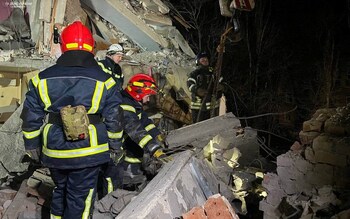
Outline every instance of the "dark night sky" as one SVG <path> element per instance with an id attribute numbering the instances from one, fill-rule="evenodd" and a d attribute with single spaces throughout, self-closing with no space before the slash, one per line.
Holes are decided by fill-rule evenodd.
<path id="1" fill-rule="evenodd" d="M 237 42 L 227 39 L 222 74 L 232 88 L 226 94 L 228 101 L 228 110 L 240 116 L 249 116 L 270 113 L 283 112 L 296 106 L 298 107 L 291 119 L 287 129 L 299 132 L 303 121 L 310 119 L 315 110 L 326 106 L 323 94 L 327 76 L 331 75 L 332 91 L 336 89 L 335 83 L 342 74 L 348 74 L 350 63 L 350 41 L 349 2 L 344 0 L 327 1 L 323 0 L 257 0 L 255 9 L 250 12 L 241 11 L 238 17 L 241 27 L 241 40 Z M 218 0 L 202 1 L 203 5 L 202 12 L 199 20 L 202 24 L 200 32 L 202 33 L 202 48 L 211 54 L 213 67 L 215 65 L 217 56 L 215 49 L 219 42 L 220 35 L 229 19 L 220 15 Z M 285 128 L 276 117 L 268 117 L 249 121 L 251 126 L 275 132 L 282 132 L 281 129 Z M 185 31 L 179 24 L 179 29 L 187 39 L 195 53 L 199 52 L 196 30 Z M 193 2 L 183 0 L 171 1 L 178 6 L 186 2 Z M 331 72 L 327 75 L 325 66 L 330 66 Z M 336 104 L 332 99 L 330 106 L 335 108 Z"/>

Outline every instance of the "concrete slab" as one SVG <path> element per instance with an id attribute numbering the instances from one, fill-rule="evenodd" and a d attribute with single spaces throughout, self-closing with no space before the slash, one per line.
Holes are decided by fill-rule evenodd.
<path id="1" fill-rule="evenodd" d="M 118 29 L 129 37 L 137 44 L 142 48 L 147 51 L 160 51 L 161 47 L 166 48 L 168 47 L 168 42 L 164 38 L 159 35 L 152 29 L 128 9 L 126 8 L 125 4 L 121 1 L 99 0 L 101 1 L 86 0 L 81 1 L 104 18 L 106 20 L 118 28 Z"/>
<path id="2" fill-rule="evenodd" d="M 223 193 L 228 190 L 224 185 L 218 182 L 210 168 L 203 162 L 194 157 L 192 152 L 188 151 L 185 151 L 174 157 L 174 161 L 165 165 L 157 175 L 135 199 L 130 202 L 125 208 L 115 219 L 142 219 L 172 219 L 176 217 L 180 217 L 183 213 L 187 212 L 194 207 L 203 205 L 208 197 L 219 192 Z M 224 191 L 218 191 L 220 187 Z"/>
<path id="3" fill-rule="evenodd" d="M 232 113 L 227 113 L 227 114 L 209 119 L 207 120 L 177 129 L 170 132 L 167 137 L 167 141 L 169 145 L 169 148 L 185 145 L 192 145 L 196 147 L 200 147 L 202 148 L 214 137 L 219 134 L 224 137 L 229 136 L 235 136 L 236 130 L 238 128 L 241 126 L 240 120 L 235 117 Z"/>

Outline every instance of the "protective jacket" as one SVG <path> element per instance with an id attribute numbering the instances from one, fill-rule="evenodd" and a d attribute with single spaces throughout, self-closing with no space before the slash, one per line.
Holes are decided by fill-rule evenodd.
<path id="1" fill-rule="evenodd" d="M 201 109 L 201 107 L 204 100 L 204 104 L 202 110 L 209 110 L 213 108 L 219 107 L 219 103 L 220 102 L 216 101 L 214 106 L 212 106 L 211 100 L 211 96 L 214 80 L 211 84 L 210 81 L 215 79 L 214 78 L 213 69 L 210 67 L 200 66 L 200 67 L 196 69 L 192 72 L 190 74 L 187 81 L 187 85 L 192 95 L 191 109 L 197 110 Z M 205 90 L 207 94 L 208 95 L 202 96 L 200 96 L 198 91 L 201 90 L 199 89 Z"/>
<path id="2" fill-rule="evenodd" d="M 124 76 L 122 72 L 122 70 L 119 64 L 115 63 L 111 58 L 107 57 L 105 59 L 98 61 L 98 64 L 102 69 L 105 72 L 112 75 L 112 76 L 121 90 L 122 87 L 124 82 Z"/>
<path id="3" fill-rule="evenodd" d="M 152 155 L 155 151 L 161 147 L 155 140 L 157 135 L 161 133 L 159 131 L 156 127 L 151 119 L 149 119 L 147 114 L 143 111 L 141 103 L 132 98 L 126 91 L 122 90 L 121 94 L 123 98 L 123 103 L 120 105 L 124 112 L 125 124 L 124 130 L 130 138 L 146 152 Z"/>
<path id="4" fill-rule="evenodd" d="M 51 168 L 66 169 L 75 169 L 96 166 L 109 161 L 110 157 L 109 148 L 116 149 L 121 148 L 123 129 L 123 115 L 120 106 L 122 98 L 117 88 L 115 80 L 109 75 L 104 73 L 98 65 L 92 54 L 84 51 L 68 51 L 61 55 L 56 64 L 40 73 L 32 78 L 29 83 L 29 90 L 26 95 L 26 99 L 23 104 L 23 109 L 21 116 L 23 123 L 22 127 L 24 138 L 24 142 L 26 150 L 36 149 L 38 147 L 42 147 L 42 161 L 44 165 Z M 85 106 L 88 115 L 96 115 L 101 117 L 101 121 L 90 122 L 88 139 L 74 141 L 67 141 L 61 124 L 54 122 L 43 123 L 44 119 L 47 114 L 52 115 L 59 114 L 61 108 L 68 105 L 74 106 L 81 105 Z"/>

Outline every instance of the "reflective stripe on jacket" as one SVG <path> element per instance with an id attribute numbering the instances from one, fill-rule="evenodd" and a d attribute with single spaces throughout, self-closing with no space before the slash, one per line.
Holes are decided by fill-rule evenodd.
<path id="1" fill-rule="evenodd" d="M 126 92 L 122 89 L 121 93 L 123 97 L 123 102 L 121 106 L 123 108 L 125 121 L 125 133 L 136 143 L 147 152 L 153 152 L 160 147 L 156 142 L 156 136 L 160 134 L 160 131 L 156 127 L 151 119 L 149 119 L 148 115 L 143 111 L 142 106 L 139 102 L 135 100 Z"/>
<path id="2" fill-rule="evenodd" d="M 122 72 L 122 70 L 119 64 L 115 63 L 113 60 L 108 57 L 105 58 L 105 59 L 98 61 L 98 65 L 100 66 L 103 71 L 111 75 L 117 83 L 121 90 L 124 82 L 124 76 Z"/>
<path id="3" fill-rule="evenodd" d="M 23 121 L 22 128 L 24 137 L 24 141 L 26 150 L 42 147 L 42 161 L 46 167 L 67 169 L 74 168 L 81 168 L 98 165 L 109 161 L 109 148 L 120 148 L 122 143 L 123 119 L 122 109 L 120 108 L 121 100 L 121 96 L 112 77 L 104 73 L 96 63 L 96 65 L 87 67 L 79 66 L 63 66 L 57 64 L 41 72 L 30 80 L 29 85 L 29 90 L 26 95 L 21 116 Z M 74 106 L 81 105 L 85 106 L 88 114 L 101 114 L 104 119 L 103 122 L 89 125 L 89 136 L 86 140 L 72 141 L 67 141 L 61 124 L 46 124 L 42 127 L 44 119 L 48 112 L 59 113 L 61 108 L 68 105 Z"/>

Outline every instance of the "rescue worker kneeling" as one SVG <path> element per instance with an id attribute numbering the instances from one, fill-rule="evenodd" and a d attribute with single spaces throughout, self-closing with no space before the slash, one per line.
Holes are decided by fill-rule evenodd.
<path id="1" fill-rule="evenodd" d="M 108 193 L 114 190 L 112 188 L 122 188 L 122 185 L 129 183 L 135 184 L 143 182 L 145 177 L 140 169 L 142 160 L 144 153 L 163 163 L 169 162 L 173 159 L 164 153 L 160 142 L 164 140 L 160 132 L 153 123 L 153 122 L 143 110 L 141 102 L 143 98 L 157 93 L 157 85 L 152 77 L 142 73 L 138 73 L 131 77 L 125 89 L 121 91 L 123 102 L 121 106 L 124 112 L 125 127 L 124 125 L 125 140 L 123 146 L 125 153 L 125 157 L 118 157 L 115 161 L 115 165 L 108 165 L 104 173 L 104 188 L 111 188 L 107 192 Z M 123 177 L 125 181 L 122 181 Z"/>
<path id="2" fill-rule="evenodd" d="M 121 140 L 123 129 L 123 113 L 120 107 L 122 98 L 112 77 L 101 70 L 94 58 L 93 50 L 94 46 L 94 40 L 89 29 L 80 22 L 76 21 L 64 29 L 61 34 L 60 39 L 62 54 L 55 65 L 46 69 L 31 79 L 21 115 L 23 122 L 22 127 L 24 138 L 25 150 L 30 157 L 38 162 L 41 157 L 42 164 L 50 169 L 51 176 L 56 186 L 53 192 L 51 204 L 51 218 L 70 219 L 80 218 L 84 219 L 91 218 L 99 172 L 102 165 L 110 160 L 110 154 L 115 154 L 120 148 L 122 144 Z M 48 121 L 41 130 L 44 119 L 48 114 Z"/>

